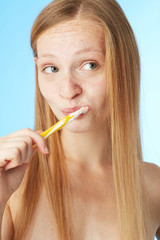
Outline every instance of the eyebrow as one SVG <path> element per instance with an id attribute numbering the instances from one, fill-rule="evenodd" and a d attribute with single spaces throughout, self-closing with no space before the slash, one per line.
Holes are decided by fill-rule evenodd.
<path id="1" fill-rule="evenodd" d="M 104 55 L 103 51 L 98 49 L 94 49 L 90 47 L 91 48 L 85 48 L 77 51 L 73 54 L 78 55 L 83 54 L 85 52 L 98 52 Z M 45 54 L 40 54 L 40 56 L 38 56 L 38 60 L 39 58 L 48 57 L 56 57 L 56 55 L 55 54 L 47 53 Z"/>

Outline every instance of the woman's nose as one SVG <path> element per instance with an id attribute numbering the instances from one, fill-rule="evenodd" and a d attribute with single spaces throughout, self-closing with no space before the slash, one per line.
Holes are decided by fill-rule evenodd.
<path id="1" fill-rule="evenodd" d="M 77 83 L 76 79 L 74 79 L 70 77 L 65 77 L 62 82 L 62 85 L 60 86 L 59 93 L 61 97 L 68 100 L 72 99 L 77 96 L 81 94 L 82 93 L 82 89 L 80 85 Z"/>

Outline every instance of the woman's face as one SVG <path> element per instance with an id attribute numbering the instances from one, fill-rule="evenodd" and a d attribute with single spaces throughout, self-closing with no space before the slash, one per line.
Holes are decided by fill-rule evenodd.
<path id="1" fill-rule="evenodd" d="M 108 116 L 107 93 L 107 84 L 105 64 L 105 42 L 103 30 L 98 24 L 90 20 L 82 20 L 71 20 L 56 25 L 48 30 L 38 38 L 37 47 L 38 56 L 35 60 L 38 67 L 38 78 L 40 91 L 49 104 L 54 114 L 59 120 L 69 114 L 70 110 L 65 108 L 71 108 L 89 105 L 89 112 L 66 126 L 69 131 L 76 132 L 85 132 L 103 126 L 106 121 L 106 117 Z"/>

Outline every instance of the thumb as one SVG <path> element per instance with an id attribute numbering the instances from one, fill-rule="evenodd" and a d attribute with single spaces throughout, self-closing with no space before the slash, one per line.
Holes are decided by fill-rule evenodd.
<path id="1" fill-rule="evenodd" d="M 31 160 L 36 152 L 37 152 L 38 148 L 37 147 L 33 149 L 31 158 Z"/>
<path id="2" fill-rule="evenodd" d="M 39 134 L 40 134 L 44 131 L 40 130 L 35 131 Z"/>

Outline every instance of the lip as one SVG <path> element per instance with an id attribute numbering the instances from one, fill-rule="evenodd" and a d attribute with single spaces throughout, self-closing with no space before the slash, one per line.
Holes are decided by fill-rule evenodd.
<path id="1" fill-rule="evenodd" d="M 66 116 L 82 108 L 83 107 L 88 107 L 88 113 L 91 109 L 92 108 L 88 105 L 78 105 L 80 106 L 76 106 L 72 108 L 66 108 L 61 110 L 64 115 Z"/>

